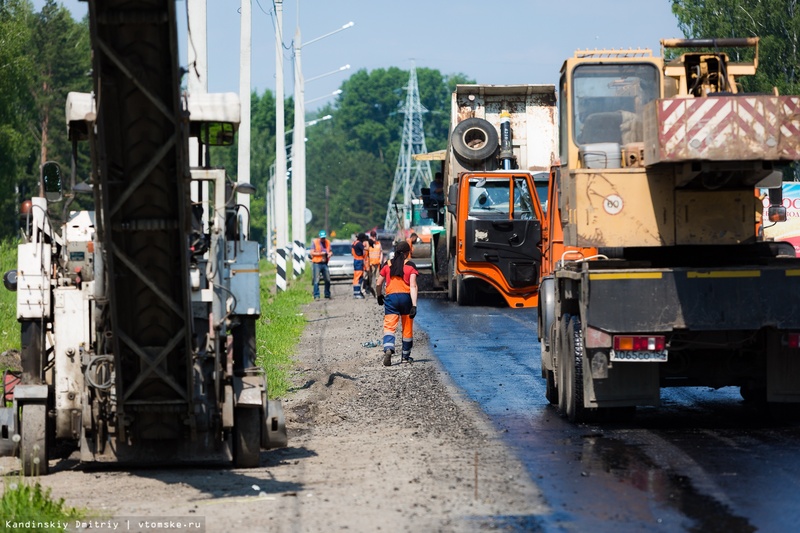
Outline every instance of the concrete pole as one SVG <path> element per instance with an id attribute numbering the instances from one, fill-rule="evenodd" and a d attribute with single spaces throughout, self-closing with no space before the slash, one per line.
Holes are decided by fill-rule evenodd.
<path id="1" fill-rule="evenodd" d="M 304 82 L 301 63 L 301 32 L 298 26 L 295 35 L 294 99 L 295 111 L 294 119 L 292 173 L 292 239 L 306 245 L 306 227 L 305 220 L 306 198 L 305 151 L 305 116 L 304 93 Z"/>
<path id="2" fill-rule="evenodd" d="M 275 201 L 274 188 L 275 180 L 274 175 L 269 178 L 267 185 L 266 210 L 266 244 L 265 242 L 266 257 L 271 259 L 274 251 L 272 241 L 274 230 L 274 217 L 274 199 Z"/>
<path id="3" fill-rule="evenodd" d="M 285 248 L 288 243 L 288 194 L 286 180 L 287 170 L 285 136 L 285 125 L 283 75 L 283 42 L 282 38 L 283 6 L 283 0 L 274 0 L 276 13 L 276 136 L 275 210 L 276 220 L 276 247 Z"/>
<path id="4" fill-rule="evenodd" d="M 237 183 L 250 183 L 250 156 L 251 134 L 251 39 L 252 18 L 251 14 L 252 10 L 251 0 L 241 0 L 241 29 L 240 52 L 240 94 L 241 116 L 238 134 L 239 138 Z M 249 210 L 250 206 L 250 194 L 237 193 L 237 203 L 246 208 L 239 211 L 240 223 L 243 233 L 243 238 L 248 239 L 250 232 Z"/>
<path id="5" fill-rule="evenodd" d="M 207 31 L 207 9 L 206 0 L 187 0 L 188 19 L 187 44 L 188 62 L 187 91 L 189 95 L 207 93 L 208 89 Z M 190 188 L 192 201 L 198 201 L 202 200 L 203 209 L 202 224 L 205 232 L 209 229 L 209 187 L 207 182 L 193 182 Z M 197 138 L 189 138 L 189 167 L 200 166 L 200 145 Z"/>

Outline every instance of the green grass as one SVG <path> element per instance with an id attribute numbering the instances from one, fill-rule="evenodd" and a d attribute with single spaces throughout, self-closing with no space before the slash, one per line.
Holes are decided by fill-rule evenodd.
<path id="1" fill-rule="evenodd" d="M 4 489 L 0 503 L 0 516 L 3 520 L 0 524 L 0 531 L 6 531 L 5 525 L 7 520 L 12 523 L 11 531 L 20 532 L 64 531 L 63 527 L 49 527 L 51 522 L 71 522 L 73 526 L 75 521 L 83 518 L 87 515 L 83 510 L 64 506 L 64 499 L 54 500 L 51 496 L 51 490 L 43 488 L 38 481 L 32 482 L 20 476 L 9 476 L 4 478 Z"/>
<path id="2" fill-rule="evenodd" d="M 0 352 L 10 349 L 20 350 L 20 327 L 16 317 L 16 293 L 6 290 L 5 287 L 0 287 Z M 7 239 L 0 242 L 0 277 L 8 270 L 15 270 L 17 267 L 17 241 L 13 239 Z M 0 372 L 5 369 L 0 368 Z"/>
<path id="3" fill-rule="evenodd" d="M 310 289 L 311 279 L 311 267 L 307 268 L 303 275 L 296 280 L 288 282 L 286 291 L 277 293 L 275 289 L 275 266 L 262 261 L 261 270 L 261 292 L 262 314 L 257 324 L 256 336 L 257 350 L 257 363 L 267 372 L 269 398 L 284 397 L 292 386 L 290 375 L 291 367 L 298 343 L 306 324 L 305 316 L 300 313 L 300 307 L 312 300 Z"/>

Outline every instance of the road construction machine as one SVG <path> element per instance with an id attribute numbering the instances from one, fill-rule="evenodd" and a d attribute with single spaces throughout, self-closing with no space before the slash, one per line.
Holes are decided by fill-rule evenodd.
<path id="1" fill-rule="evenodd" d="M 560 163 L 550 172 L 547 221 L 545 225 L 538 319 L 547 399 L 571 420 L 580 421 L 611 413 L 632 413 L 636 406 L 659 406 L 661 386 L 739 386 L 744 399 L 754 399 L 779 411 L 800 401 L 800 282 L 800 262 L 790 244 L 764 239 L 762 227 L 786 219 L 781 202 L 782 167 L 800 157 L 799 96 L 742 93 L 737 78 L 755 73 L 758 59 L 758 38 L 661 41 L 673 58 L 656 57 L 649 49 L 578 51 L 563 64 L 558 91 L 560 115 Z M 759 188 L 768 188 L 770 201 L 764 220 Z"/>
<path id="2" fill-rule="evenodd" d="M 532 307 L 537 305 L 541 234 L 544 211 L 538 196 L 546 189 L 546 177 L 557 150 L 557 115 L 555 87 L 551 85 L 457 85 L 451 99 L 451 130 L 447 150 L 426 156 L 431 160 L 442 160 L 444 199 L 440 229 L 431 232 L 431 262 L 436 284 L 448 292 L 448 297 L 462 305 L 477 304 L 498 293 L 510 307 Z M 441 205 L 429 200 L 429 210 L 441 209 Z"/>
<path id="3" fill-rule="evenodd" d="M 181 94 L 174 0 L 90 0 L 88 4 L 93 60 L 94 94 L 69 94 L 66 113 L 73 154 L 68 188 L 59 164 L 47 161 L 42 168 L 42 195 L 33 198 L 24 243 L 19 245 L 17 270 L 5 276 L 6 285 L 17 292 L 17 313 L 21 326 L 21 382 L 14 388 L 13 407 L 0 410 L 3 450 L 19 454 L 24 474 L 46 474 L 55 444 L 64 442 L 78 445 L 82 462 L 164 464 L 232 461 L 238 467 L 258 466 L 260 450 L 287 444 L 281 402 L 268 399 L 265 373 L 256 365 L 256 322 L 260 314 L 258 244 L 248 239 L 241 206 L 236 203 L 236 194 L 254 191 L 250 184 L 230 182 L 224 170 L 210 165 L 209 145 L 231 145 L 240 116 L 237 95 Z M 90 183 L 77 183 L 77 142 L 87 140 L 91 157 Z M 95 210 L 69 211 L 76 193 L 92 194 Z M 200 141 L 199 160 L 189 162 L 189 137 Z"/>

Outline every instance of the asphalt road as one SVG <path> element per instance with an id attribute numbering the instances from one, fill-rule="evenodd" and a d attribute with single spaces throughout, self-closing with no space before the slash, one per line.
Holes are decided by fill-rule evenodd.
<path id="1" fill-rule="evenodd" d="M 420 300 L 417 324 L 428 333 L 436 356 L 465 395 L 481 405 L 543 491 L 551 513 L 509 520 L 513 530 L 620 532 L 646 531 L 749 532 L 795 532 L 800 521 L 800 422 L 774 422 L 762 411 L 743 402 L 737 389 L 681 388 L 662 390 L 661 408 L 639 408 L 633 420 L 623 423 L 573 424 L 561 418 L 545 398 L 545 383 L 541 375 L 535 310 L 482 307 L 460 307 L 446 300 Z"/>

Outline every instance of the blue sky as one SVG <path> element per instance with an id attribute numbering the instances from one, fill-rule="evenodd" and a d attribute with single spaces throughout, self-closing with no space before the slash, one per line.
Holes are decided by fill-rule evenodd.
<path id="1" fill-rule="evenodd" d="M 292 42 L 299 18 L 303 43 L 325 35 L 352 21 L 355 26 L 302 47 L 302 67 L 306 79 L 332 72 L 347 64 L 352 65 L 350 69 L 306 83 L 306 101 L 329 95 L 350 75 L 360 69 L 372 70 L 394 66 L 405 69 L 413 65 L 441 70 L 443 74 L 463 73 L 483 84 L 556 83 L 562 62 L 578 48 L 650 48 L 659 55 L 661 38 L 681 37 L 669 0 L 447 0 L 407 0 L 403 2 L 389 2 L 385 0 L 283 0 L 284 90 L 287 97 L 293 90 Z M 239 70 L 240 0 L 207 0 L 208 34 L 209 92 L 239 92 Z M 261 94 L 266 89 L 275 91 L 275 29 L 272 0 L 255 0 L 253 4 L 252 89 Z M 185 1 L 178 1 L 182 62 L 186 63 Z M 62 0 L 78 19 L 87 12 L 87 3 L 76 0 Z M 323 99 L 306 105 L 310 111 L 333 99 Z M 44 0 L 34 0 L 38 9 Z"/>

